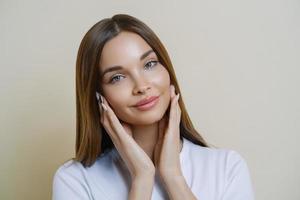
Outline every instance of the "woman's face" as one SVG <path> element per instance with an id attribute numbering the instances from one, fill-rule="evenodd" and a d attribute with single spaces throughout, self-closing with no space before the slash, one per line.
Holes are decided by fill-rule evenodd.
<path id="1" fill-rule="evenodd" d="M 104 46 L 100 60 L 100 68 L 102 79 L 101 85 L 103 90 L 103 95 L 106 99 L 120 120 L 133 125 L 144 125 L 151 124 L 160 120 L 166 112 L 170 102 L 170 77 L 168 72 L 163 65 L 158 62 L 158 57 L 149 45 L 137 34 L 129 32 L 121 32 L 120 34 L 107 42 Z M 140 101 L 151 97 L 156 97 L 155 100 L 143 106 L 137 107 L 136 104 Z"/>

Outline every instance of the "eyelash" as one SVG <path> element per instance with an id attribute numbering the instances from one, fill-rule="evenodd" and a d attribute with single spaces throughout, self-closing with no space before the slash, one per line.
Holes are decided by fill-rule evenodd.
<path id="1" fill-rule="evenodd" d="M 109 82 L 110 83 L 115 84 L 113 83 L 117 82 L 119 81 L 114 78 L 119 77 L 122 75 L 116 75 L 112 77 Z M 148 65 L 149 63 L 153 63 L 152 66 L 149 67 L 150 68 L 151 68 L 157 65 L 158 61 L 153 61 L 155 60 L 151 61 L 150 61 L 145 64 L 145 66 L 147 69 L 148 67 L 147 68 L 146 65 Z"/>

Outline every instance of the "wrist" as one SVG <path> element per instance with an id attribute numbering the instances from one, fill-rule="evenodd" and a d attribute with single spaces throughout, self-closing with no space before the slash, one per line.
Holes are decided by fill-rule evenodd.
<path id="1" fill-rule="evenodd" d="M 140 177 L 135 177 L 132 181 L 131 185 L 131 189 L 138 190 L 143 190 L 144 192 L 149 191 L 149 192 L 153 190 L 152 189 L 155 181 L 154 175 L 153 177 L 151 176 L 138 176 Z"/>
<path id="2" fill-rule="evenodd" d="M 161 169 L 160 174 L 163 179 L 172 179 L 176 177 L 179 178 L 179 177 L 183 177 L 182 172 L 180 170 L 176 169 L 172 170 L 162 170 Z"/>
<path id="3" fill-rule="evenodd" d="M 143 176 L 135 176 L 132 180 L 130 191 L 128 197 L 129 200 L 149 199 L 151 199 L 153 187 L 154 185 L 154 176 L 145 175 Z"/>
<path id="4" fill-rule="evenodd" d="M 163 182 L 165 185 L 166 186 L 172 185 L 177 183 L 181 183 L 181 182 L 185 181 L 185 180 L 184 176 L 180 173 L 172 173 L 168 172 L 168 173 L 161 174 L 161 178 Z"/>
<path id="5" fill-rule="evenodd" d="M 135 175 L 132 179 L 132 183 L 149 183 L 154 182 L 155 176 L 154 172 L 153 174 L 151 173 L 146 173 L 148 174 L 143 174 Z"/>

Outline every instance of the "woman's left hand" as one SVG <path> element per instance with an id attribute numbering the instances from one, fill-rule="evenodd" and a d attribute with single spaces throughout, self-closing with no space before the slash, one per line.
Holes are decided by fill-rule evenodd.
<path id="1" fill-rule="evenodd" d="M 158 139 L 155 147 L 154 154 L 154 163 L 156 168 L 157 168 L 162 179 L 165 179 L 171 176 L 181 176 L 182 174 L 180 164 L 180 153 L 181 149 L 180 132 L 180 128 L 181 110 L 178 103 L 179 94 L 175 95 L 175 89 L 172 84 L 170 87 L 170 94 L 171 98 L 170 103 L 171 103 L 169 117 L 165 116 L 159 121 L 158 132 Z"/>

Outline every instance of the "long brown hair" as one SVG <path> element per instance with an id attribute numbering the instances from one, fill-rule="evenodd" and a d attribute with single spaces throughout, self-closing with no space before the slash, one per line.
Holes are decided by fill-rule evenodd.
<path id="1" fill-rule="evenodd" d="M 76 155 L 75 160 L 79 161 L 85 166 L 91 166 L 100 155 L 105 151 L 114 147 L 113 143 L 104 128 L 100 122 L 100 114 L 96 97 L 96 91 L 101 92 L 99 63 L 103 47 L 107 41 L 115 37 L 122 31 L 127 31 L 135 33 L 141 36 L 152 48 L 158 57 L 159 62 L 166 68 L 169 73 L 171 82 L 175 87 L 176 93 L 181 93 L 169 55 L 161 42 L 154 32 L 145 24 L 136 18 L 125 14 L 119 14 L 109 18 L 103 19 L 94 25 L 85 35 L 81 42 L 78 52 L 76 64 L 76 145 Z M 204 147 L 209 147 L 203 138 L 195 129 L 185 107 L 182 96 L 179 100 L 179 105 L 182 113 L 180 125 L 180 138 L 184 137 L 194 143 Z"/>

